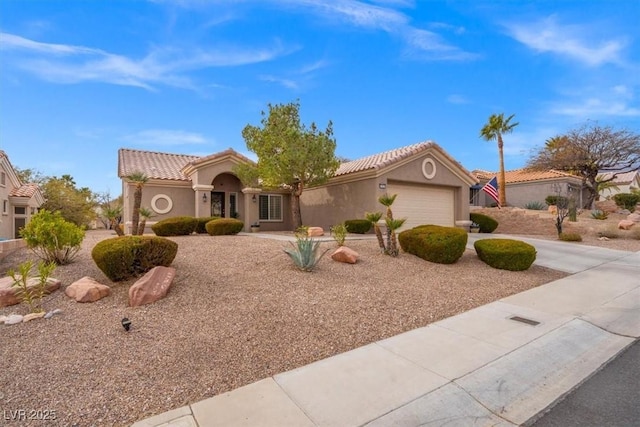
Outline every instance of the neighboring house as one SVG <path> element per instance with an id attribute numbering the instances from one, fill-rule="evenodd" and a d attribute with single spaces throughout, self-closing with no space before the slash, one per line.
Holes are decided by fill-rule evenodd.
<path id="1" fill-rule="evenodd" d="M 588 190 L 582 188 L 582 178 L 565 172 L 555 170 L 541 171 L 522 168 L 505 172 L 507 206 L 524 207 L 529 203 L 534 202 L 545 203 L 545 198 L 550 195 L 557 195 L 559 190 L 561 195 L 566 196 L 571 193 L 577 194 L 578 206 L 583 206 L 583 200 L 588 199 Z M 471 173 L 478 179 L 479 184 L 471 188 L 470 199 L 470 204 L 474 206 L 490 206 L 495 205 L 495 201 L 483 191 L 482 187 L 498 173 L 480 170 L 475 170 Z"/>
<path id="2" fill-rule="evenodd" d="M 620 193 L 629 193 L 633 190 L 640 190 L 640 170 L 636 170 L 623 173 L 618 173 L 616 177 L 611 182 L 616 188 L 607 188 L 600 191 L 600 198 L 609 198 L 614 195 Z M 604 173 L 600 175 L 605 179 L 607 179 L 613 174 L 609 173 Z"/>
<path id="3" fill-rule="evenodd" d="M 4 151 L 0 150 L 0 198 L 2 203 L 0 221 L 0 240 L 20 238 L 19 233 L 20 229 L 26 225 L 39 208 L 44 202 L 44 197 L 37 184 L 23 184 L 19 178 L 15 170 L 11 164 L 7 155 Z"/>
<path id="4" fill-rule="evenodd" d="M 459 221 L 469 221 L 468 188 L 477 182 L 470 173 L 434 142 L 422 142 L 342 164 L 332 179 L 325 185 L 305 189 L 301 197 L 302 220 L 305 225 L 320 226 L 326 229 L 347 219 L 364 218 L 366 212 L 381 211 L 385 209 L 377 200 L 383 193 L 398 194 L 392 209 L 396 218 L 408 218 L 404 228 L 427 223 L 454 226 Z M 252 223 L 260 222 L 261 231 L 291 230 L 293 226 L 290 211 L 290 193 L 286 190 L 267 190 L 243 187 L 233 171 L 234 165 L 252 161 L 231 149 L 204 157 L 125 149 L 120 149 L 118 159 L 118 176 L 123 180 L 123 191 L 125 227 L 129 232 L 133 201 L 134 186 L 126 177 L 139 171 L 149 178 L 143 189 L 142 206 L 151 208 L 156 215 L 148 224 L 167 218 L 183 215 L 201 217 L 211 216 L 238 217 L 244 222 L 247 231 Z"/>

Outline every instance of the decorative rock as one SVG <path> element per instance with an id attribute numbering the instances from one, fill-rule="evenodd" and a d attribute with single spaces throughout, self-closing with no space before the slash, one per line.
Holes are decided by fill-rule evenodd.
<path id="1" fill-rule="evenodd" d="M 359 255 L 356 251 L 344 246 L 340 246 L 331 256 L 331 258 L 336 261 L 346 263 L 355 264 Z"/>
<path id="2" fill-rule="evenodd" d="M 617 206 L 613 200 L 603 200 L 605 201 L 601 201 L 595 202 L 595 208 L 599 210 L 603 211 L 607 213 L 614 213 L 618 211 L 618 207 Z"/>
<path id="3" fill-rule="evenodd" d="M 61 309 L 56 309 L 54 310 L 49 312 L 44 315 L 45 320 L 46 319 L 49 319 L 55 315 L 55 314 L 59 314 L 63 312 L 62 311 Z"/>
<path id="4" fill-rule="evenodd" d="M 24 316 L 20 315 L 12 314 L 11 316 L 10 314 L 4 322 L 5 325 L 11 325 L 21 323 L 23 322 Z"/>
<path id="5" fill-rule="evenodd" d="M 65 290 L 65 294 L 69 297 L 74 299 L 78 302 L 95 302 L 109 295 L 111 290 L 109 286 L 101 284 L 94 279 L 88 276 L 85 276 L 68 286 Z"/>
<path id="6" fill-rule="evenodd" d="M 610 239 L 608 237 L 604 236 L 600 237 L 599 236 L 598 240 L 603 241 L 609 241 Z"/>
<path id="7" fill-rule="evenodd" d="M 45 312 L 39 312 L 35 313 L 32 313 L 28 314 L 23 317 L 23 322 L 27 322 L 37 318 L 41 318 L 45 316 Z"/>
<path id="8" fill-rule="evenodd" d="M 7 316 L 3 316 L 5 315 L 1 316 L 0 317 L 0 324 L 2 324 L 8 319 Z"/>
<path id="9" fill-rule="evenodd" d="M 618 224 L 618 229 L 627 230 L 629 230 L 634 226 L 635 222 L 630 220 L 620 220 Z"/>
<path id="10" fill-rule="evenodd" d="M 133 307 L 152 303 L 166 296 L 175 276 L 175 269 L 170 267 L 157 266 L 148 272 L 131 286 L 129 290 L 129 305 Z"/>
<path id="11" fill-rule="evenodd" d="M 324 231 L 322 227 L 309 227 L 307 233 L 309 237 L 317 237 L 322 236 L 324 235 Z"/>
<path id="12" fill-rule="evenodd" d="M 632 213 L 628 215 L 626 219 L 633 222 L 640 223 L 640 214 L 638 213 Z"/>
<path id="13" fill-rule="evenodd" d="M 20 303 L 20 299 L 15 294 L 16 289 L 12 287 L 14 280 L 10 277 L 6 277 L 0 278 L 0 307 L 3 307 L 13 305 Z M 48 294 L 58 289 L 61 284 L 60 280 L 53 278 L 49 278 L 46 285 L 45 294 Z M 28 279 L 27 286 L 31 288 L 39 284 L 39 277 L 33 277 Z"/>

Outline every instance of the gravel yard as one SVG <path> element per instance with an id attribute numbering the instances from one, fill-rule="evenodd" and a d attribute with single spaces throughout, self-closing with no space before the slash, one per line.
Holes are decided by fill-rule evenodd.
<path id="1" fill-rule="evenodd" d="M 297 271 L 282 250 L 289 243 L 250 236 L 190 236 L 171 238 L 180 245 L 173 267 L 178 271 L 168 297 L 150 305 L 134 308 L 127 307 L 129 285 L 135 280 L 112 284 L 93 263 L 89 253 L 97 241 L 113 236 L 107 231 L 89 231 L 76 262 L 57 268 L 53 276 L 62 280 L 63 287 L 86 275 L 112 287 L 112 295 L 92 304 L 80 304 L 66 297 L 62 289 L 44 299 L 45 310 L 60 309 L 64 312 L 48 320 L 42 319 L 11 326 L 0 326 L 0 407 L 4 412 L 3 426 L 10 411 L 55 411 L 56 421 L 45 423 L 35 420 L 14 425 L 128 425 L 132 422 L 222 393 L 272 375 L 410 330 L 562 277 L 567 274 L 536 266 L 524 272 L 497 271 L 479 261 L 470 250 L 454 265 L 433 264 L 406 253 L 394 259 L 378 253 L 376 240 L 347 241 L 347 245 L 362 255 L 356 265 L 335 263 L 327 254 L 313 273 Z M 0 274 L 33 255 L 23 248 L 0 261 Z M 0 315 L 26 314 L 26 305 L 0 308 Z M 132 320 L 132 330 L 126 333 L 119 322 L 125 316 Z M 335 243 L 323 243 L 324 248 L 335 248 Z"/>

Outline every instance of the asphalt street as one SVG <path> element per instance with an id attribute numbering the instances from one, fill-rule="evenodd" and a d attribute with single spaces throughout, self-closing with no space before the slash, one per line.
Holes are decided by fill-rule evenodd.
<path id="1" fill-rule="evenodd" d="M 568 395 L 550 411 L 531 426 L 535 427 L 640 427 L 640 340 L 635 343 L 588 380 Z"/>

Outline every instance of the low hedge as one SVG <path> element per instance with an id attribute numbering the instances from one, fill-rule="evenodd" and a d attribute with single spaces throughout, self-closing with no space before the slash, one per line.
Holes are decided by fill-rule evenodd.
<path id="1" fill-rule="evenodd" d="M 536 258 L 536 252 L 535 247 L 527 243 L 518 240 L 508 239 L 483 239 L 475 241 L 474 247 L 479 258 L 488 265 L 494 268 L 515 271 L 520 271 L 527 270 L 532 265 Z"/>
<path id="2" fill-rule="evenodd" d="M 370 231 L 372 225 L 371 222 L 365 219 L 353 219 L 344 221 L 344 225 L 349 233 L 364 234 Z"/>
<path id="3" fill-rule="evenodd" d="M 111 280 L 115 282 L 124 280 L 144 274 L 156 266 L 169 266 L 177 255 L 178 244 L 166 238 L 154 236 L 121 236 L 100 241 L 93 249 L 91 255 L 98 268 Z"/>
<path id="4" fill-rule="evenodd" d="M 202 217 L 196 218 L 197 222 L 196 226 L 195 231 L 198 234 L 206 234 L 207 232 L 206 227 L 206 223 L 207 223 L 213 220 L 220 219 L 220 217 L 216 216 L 213 216 L 209 217 Z"/>
<path id="5" fill-rule="evenodd" d="M 562 241 L 573 242 L 581 242 L 582 238 L 580 234 L 576 233 L 564 233 L 564 232 L 559 234 L 558 239 Z"/>
<path id="6" fill-rule="evenodd" d="M 487 215 L 482 214 L 478 213 L 470 213 L 470 220 L 475 223 L 479 225 L 479 233 L 492 233 L 498 226 L 498 222 L 493 218 Z"/>
<path id="7" fill-rule="evenodd" d="M 244 226 L 243 222 L 237 219 L 227 218 L 221 218 L 212 220 L 206 223 L 205 227 L 208 234 L 213 236 L 214 235 L 233 235 L 238 233 L 242 230 Z"/>
<path id="8" fill-rule="evenodd" d="M 463 254 L 466 248 L 467 240 L 468 236 L 465 230 L 460 228 L 439 226 L 435 225 L 422 225 L 399 233 L 398 240 L 403 251 L 410 253 L 428 261 L 444 264 L 450 264 L 456 262 Z"/>
<path id="9" fill-rule="evenodd" d="M 173 236 L 190 235 L 195 231 L 198 223 L 198 219 L 190 216 L 181 216 L 169 218 L 159 221 L 151 226 L 151 228 L 157 236 Z"/>

